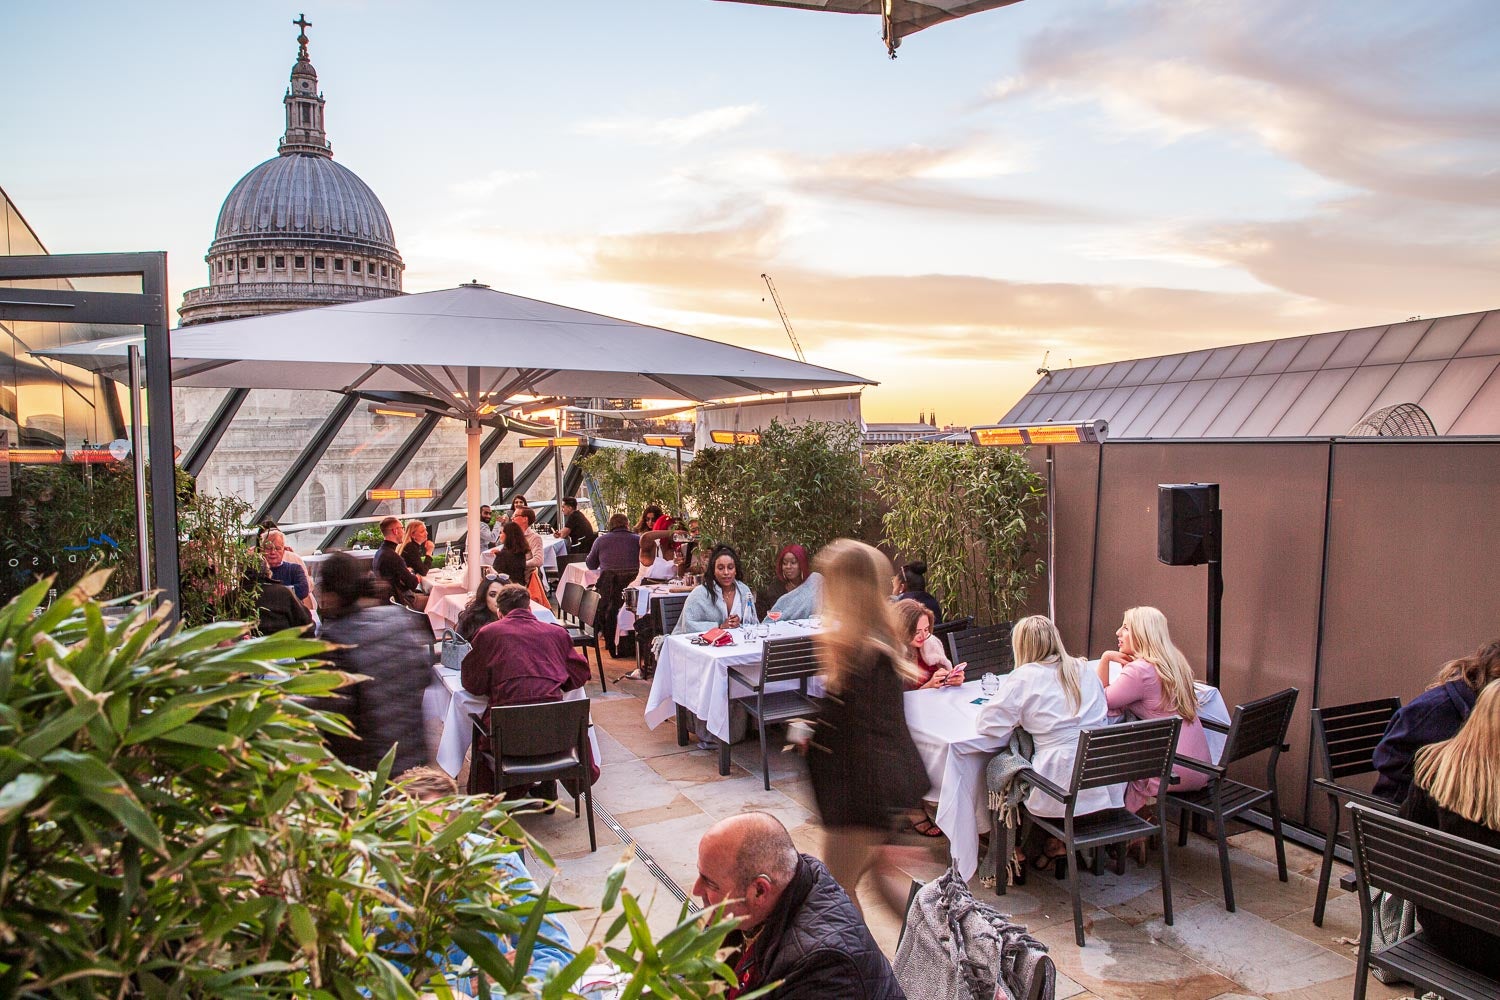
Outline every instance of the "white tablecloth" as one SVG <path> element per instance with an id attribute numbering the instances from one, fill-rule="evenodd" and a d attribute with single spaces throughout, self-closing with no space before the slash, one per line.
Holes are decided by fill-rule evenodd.
<path id="1" fill-rule="evenodd" d="M 984 770 L 991 756 L 1002 747 L 998 740 L 977 733 L 976 720 L 983 698 L 978 677 L 958 687 L 907 692 L 905 698 L 907 724 L 933 785 L 928 797 L 937 799 L 935 821 L 949 839 L 954 862 L 965 880 L 973 876 L 979 861 L 979 835 L 990 830 Z M 1230 718 L 1219 690 L 1200 683 L 1196 685 L 1202 717 L 1228 726 Z M 1216 762 L 1224 746 L 1223 735 L 1206 730 L 1209 748 Z M 1095 669 L 1098 661 L 1090 661 L 1087 669 Z"/>
<path id="2" fill-rule="evenodd" d="M 544 542 L 543 563 L 543 569 L 552 573 L 557 571 L 559 557 L 567 554 L 567 539 L 548 535 L 543 535 Z"/>
<path id="3" fill-rule="evenodd" d="M 559 594 L 566 583 L 574 583 L 586 589 L 594 585 L 601 575 L 601 571 L 588 569 L 582 561 L 569 564 L 563 569 L 560 579 L 558 588 Z"/>
<path id="4" fill-rule="evenodd" d="M 690 591 L 679 589 L 674 591 L 670 584 L 651 587 L 640 586 L 636 588 L 636 600 L 634 606 L 622 608 L 617 617 L 616 641 L 625 634 L 634 630 L 636 620 L 649 616 L 651 603 L 664 597 L 674 594 L 685 594 Z"/>
<path id="5" fill-rule="evenodd" d="M 728 667 L 759 664 L 765 644 L 759 639 L 746 639 L 747 628 L 732 630 L 737 642 L 733 646 L 711 647 L 692 644 L 687 635 L 669 635 L 662 646 L 645 712 L 648 727 L 653 728 L 675 715 L 675 707 L 680 705 L 705 722 L 709 733 L 727 743 L 730 736 L 728 703 L 729 691 Z M 770 626 L 770 639 L 810 635 L 817 630 L 806 623 L 778 622 Z M 795 689 L 798 682 L 789 681 L 770 686 L 768 690 Z M 819 679 L 812 678 L 808 690 L 815 695 L 823 693 Z M 737 682 L 733 692 L 736 697 L 752 693 Z"/>
<path id="6" fill-rule="evenodd" d="M 470 594 L 464 583 L 462 576 L 445 570 L 430 572 L 425 580 L 429 595 L 426 610 L 435 634 L 440 634 L 444 628 L 453 627 L 468 601 Z"/>
<path id="7" fill-rule="evenodd" d="M 443 730 L 437 755 L 437 762 L 444 771 L 456 777 L 461 769 L 471 744 L 473 735 L 470 714 L 482 714 L 487 706 L 487 698 L 467 692 L 462 686 L 460 672 L 434 664 L 433 670 L 436 681 L 428 690 L 428 697 L 424 702 L 424 709 L 432 718 L 443 718 Z M 590 722 L 589 738 L 595 764 L 600 763 L 599 749 L 594 727 Z M 564 693 L 563 701 L 580 700 L 587 696 L 584 687 Z"/>

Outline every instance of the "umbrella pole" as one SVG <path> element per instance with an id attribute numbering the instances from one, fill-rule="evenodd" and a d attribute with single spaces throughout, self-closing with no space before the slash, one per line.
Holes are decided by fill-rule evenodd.
<path id="1" fill-rule="evenodd" d="M 480 447 L 481 429 L 477 413 L 470 412 L 466 422 L 467 450 L 466 468 L 467 478 L 467 500 L 466 537 L 468 541 L 468 552 L 465 564 L 466 573 L 465 577 L 467 590 L 472 593 L 477 588 L 482 568 L 483 551 L 479 532 L 481 493 L 481 470 Z"/>

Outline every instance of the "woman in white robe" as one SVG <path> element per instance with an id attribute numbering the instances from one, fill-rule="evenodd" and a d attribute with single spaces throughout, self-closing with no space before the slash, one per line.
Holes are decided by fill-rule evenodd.
<path id="1" fill-rule="evenodd" d="M 981 708 L 977 720 L 978 731 L 1006 743 L 1016 727 L 1025 730 L 1036 742 L 1031 769 L 1065 790 L 1071 785 L 1081 731 L 1106 726 L 1108 708 L 1104 690 L 1095 672 L 1067 653 L 1054 624 L 1044 616 L 1033 616 L 1017 621 L 1011 632 L 1015 669 L 1001 678 L 1001 689 Z M 1075 817 L 1124 805 L 1124 783 L 1083 790 L 1077 795 Z M 1023 804 L 1034 815 L 1061 818 L 1064 813 L 1064 805 L 1040 789 L 1032 789 Z M 1043 867 L 1064 854 L 1062 844 L 1053 838 L 1047 845 L 1037 867 Z"/>

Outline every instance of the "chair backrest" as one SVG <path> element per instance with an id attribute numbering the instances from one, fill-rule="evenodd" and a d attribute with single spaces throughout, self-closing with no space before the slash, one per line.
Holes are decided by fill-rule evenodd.
<path id="1" fill-rule="evenodd" d="M 1410 821 L 1356 804 L 1352 808 L 1354 865 L 1362 896 L 1367 889 L 1381 890 L 1493 935 L 1500 935 L 1500 850 L 1416 824 Z M 1365 897 L 1360 902 L 1368 907 Z"/>
<path id="2" fill-rule="evenodd" d="M 535 757 L 562 753 L 586 744 L 590 702 L 585 698 L 577 700 L 493 706 L 490 711 L 491 738 L 496 757 Z"/>
<path id="3" fill-rule="evenodd" d="M 968 662 L 967 677 L 975 677 L 985 673 L 1005 674 L 1014 669 L 1013 654 L 1011 644 L 1011 623 L 1001 623 L 995 625 L 971 628 L 950 633 L 946 637 L 950 660 L 955 664 Z"/>
<path id="4" fill-rule="evenodd" d="M 688 596 L 687 594 L 669 594 L 652 600 L 650 607 L 658 635 L 671 635 L 680 618 Z"/>
<path id="5" fill-rule="evenodd" d="M 1399 698 L 1388 698 L 1344 705 L 1313 708 L 1311 712 L 1316 752 L 1322 764 L 1324 776 L 1331 781 L 1374 772 L 1373 754 L 1391 719 L 1401 706 Z"/>
<path id="6" fill-rule="evenodd" d="M 975 621 L 974 616 L 965 616 L 961 618 L 935 624 L 932 628 L 932 634 L 946 643 L 946 636 L 957 632 L 961 632 L 974 627 Z"/>
<path id="7" fill-rule="evenodd" d="M 755 690 L 760 691 L 768 684 L 780 681 L 793 680 L 816 675 L 820 669 L 814 636 L 808 635 L 779 639 L 768 639 L 764 641 L 761 673 Z"/>
<path id="8" fill-rule="evenodd" d="M 567 624 L 578 624 L 581 603 L 585 593 L 585 588 L 575 582 L 569 582 L 564 585 L 559 602 L 559 616 Z"/>
<path id="9" fill-rule="evenodd" d="M 557 567 L 560 572 L 569 565 L 586 561 L 589 553 L 583 552 L 571 553 L 562 555 L 557 558 Z"/>
<path id="10" fill-rule="evenodd" d="M 598 591 L 588 590 L 582 594 L 578 611 L 579 627 L 585 635 L 592 635 L 596 632 L 597 626 L 596 620 L 602 596 Z"/>
<path id="11" fill-rule="evenodd" d="M 1080 733 L 1072 786 L 1074 791 L 1142 779 L 1157 778 L 1166 783 L 1182 720 L 1174 716 L 1166 718 L 1133 722 L 1086 730 Z"/>
<path id="12" fill-rule="evenodd" d="M 1279 692 L 1235 707 L 1225 745 L 1219 764 L 1224 766 L 1269 749 L 1279 752 L 1284 745 L 1298 694 L 1297 688 L 1288 688 Z"/>

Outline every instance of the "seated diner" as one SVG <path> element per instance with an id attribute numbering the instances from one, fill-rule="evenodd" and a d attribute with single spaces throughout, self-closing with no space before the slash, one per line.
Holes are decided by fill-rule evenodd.
<path id="1" fill-rule="evenodd" d="M 896 573 L 893 588 L 893 601 L 911 599 L 916 600 L 929 609 L 935 623 L 943 621 L 941 606 L 937 599 L 928 591 L 925 576 L 928 565 L 923 561 L 914 561 L 904 564 Z"/>
<path id="2" fill-rule="evenodd" d="M 1081 661 L 1069 655 L 1052 620 L 1036 614 L 1017 621 L 1011 634 L 1015 670 L 1001 677 L 1001 688 L 980 710 L 975 724 L 978 732 L 1007 742 L 1015 729 L 1022 729 L 1034 739 L 1032 770 L 1063 788 L 1071 786 L 1081 731 L 1106 725 L 1108 708 L 1100 678 Z M 1123 806 L 1123 783 L 1081 790 L 1076 798 L 1075 817 Z M 1062 818 L 1065 806 L 1047 794 L 1033 788 L 1024 801 L 1025 808 L 1035 815 Z M 1055 865 L 1060 874 L 1068 863 L 1063 843 L 1050 837 L 1032 864 L 1039 871 Z"/>
<path id="3" fill-rule="evenodd" d="M 1118 649 L 1104 651 L 1097 666 L 1098 679 L 1104 686 L 1109 710 L 1113 713 L 1124 712 L 1137 719 L 1146 720 L 1176 717 L 1182 719 L 1176 754 L 1208 763 L 1213 763 L 1199 712 L 1193 673 L 1184 654 L 1172 642 L 1164 613 L 1153 607 L 1128 608 L 1116 633 Z M 1131 782 L 1126 789 L 1125 807 L 1132 812 L 1148 816 L 1160 790 L 1157 778 Z M 1207 774 L 1186 768 L 1173 769 L 1178 782 L 1171 787 L 1178 792 L 1196 791 L 1207 785 Z M 1140 840 L 1129 843 L 1128 850 L 1140 864 L 1145 865 L 1145 841 Z M 1110 681 L 1112 664 L 1120 664 L 1118 675 Z"/>
<path id="4" fill-rule="evenodd" d="M 687 598 L 674 632 L 680 634 L 703 632 L 719 627 L 732 628 L 758 623 L 753 594 L 742 580 L 738 555 L 732 547 L 721 544 L 714 548 L 708 560 L 709 570 L 702 586 L 695 587 Z"/>
<path id="5" fill-rule="evenodd" d="M 899 602 L 894 609 L 907 662 L 914 668 L 915 675 L 907 683 L 907 690 L 931 689 L 964 684 L 966 664 L 953 665 L 944 650 L 942 641 L 932 635 L 933 618 L 931 612 L 917 600 L 907 599 Z"/>

